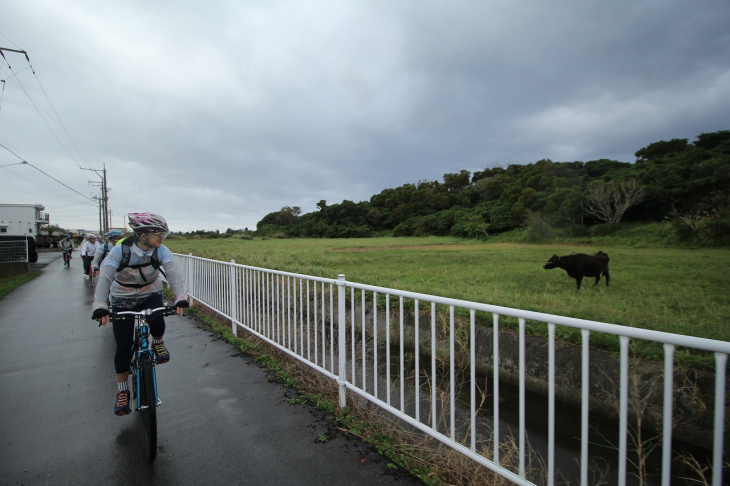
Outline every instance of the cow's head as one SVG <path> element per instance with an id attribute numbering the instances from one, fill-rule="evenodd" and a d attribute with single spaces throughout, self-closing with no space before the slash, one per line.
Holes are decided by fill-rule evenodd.
<path id="1" fill-rule="evenodd" d="M 560 257 L 558 255 L 554 255 L 544 264 L 543 268 L 546 269 L 551 269 L 555 268 L 559 266 L 558 263 L 560 261 Z"/>

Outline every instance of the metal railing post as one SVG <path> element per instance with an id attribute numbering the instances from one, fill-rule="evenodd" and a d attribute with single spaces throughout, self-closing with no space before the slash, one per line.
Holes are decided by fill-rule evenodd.
<path id="1" fill-rule="evenodd" d="M 238 327 L 236 323 L 237 317 L 237 311 L 236 298 L 237 294 L 236 287 L 236 282 L 235 261 L 233 258 L 230 263 L 230 305 L 231 319 L 232 329 L 233 335 L 237 337 L 237 329 Z"/>
<path id="2" fill-rule="evenodd" d="M 187 288 L 188 293 L 192 300 L 193 294 L 193 257 L 192 253 L 189 253 L 187 263 L 188 263 Z"/>
<path id="3" fill-rule="evenodd" d="M 716 353 L 715 354 L 716 370 L 715 397 L 714 438 L 713 442 L 714 446 L 713 451 L 713 486 L 720 486 L 723 482 L 723 459 L 724 421 L 726 385 L 726 370 L 728 355 L 724 353 Z"/>
<path id="4" fill-rule="evenodd" d="M 339 386 L 339 405 L 341 409 L 346 407 L 346 355 L 346 350 L 345 329 L 346 323 L 345 304 L 345 275 L 340 274 L 337 281 L 338 291 L 338 377 L 337 382 Z"/>

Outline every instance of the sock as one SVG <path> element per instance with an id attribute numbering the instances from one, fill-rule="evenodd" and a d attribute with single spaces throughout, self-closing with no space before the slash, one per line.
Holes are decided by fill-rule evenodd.
<path id="1" fill-rule="evenodd" d="M 164 342 L 162 338 L 154 338 L 153 336 L 153 345 L 159 344 Z"/>
<path id="2" fill-rule="evenodd" d="M 123 382 L 125 383 L 117 383 L 119 392 L 127 391 L 128 389 L 127 382 Z"/>

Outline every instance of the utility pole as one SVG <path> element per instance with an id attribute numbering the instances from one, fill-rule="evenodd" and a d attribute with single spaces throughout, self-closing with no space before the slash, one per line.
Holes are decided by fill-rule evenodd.
<path id="1" fill-rule="evenodd" d="M 105 163 L 102 170 L 89 168 L 87 169 L 82 168 L 82 170 L 86 170 L 94 172 L 100 177 L 101 181 L 100 183 L 90 183 L 93 185 L 97 185 L 101 187 L 101 198 L 96 197 L 94 198 L 99 200 L 100 208 L 100 231 L 102 234 L 109 231 L 109 221 L 108 198 L 107 176 L 106 175 Z"/>

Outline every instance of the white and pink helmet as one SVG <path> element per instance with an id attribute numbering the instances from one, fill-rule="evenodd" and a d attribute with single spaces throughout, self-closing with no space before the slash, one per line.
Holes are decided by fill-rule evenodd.
<path id="1" fill-rule="evenodd" d="M 128 213 L 129 225 L 135 233 L 152 232 L 167 232 L 169 231 L 167 223 L 163 217 L 158 214 L 149 212 L 144 212 L 140 213 Z"/>

